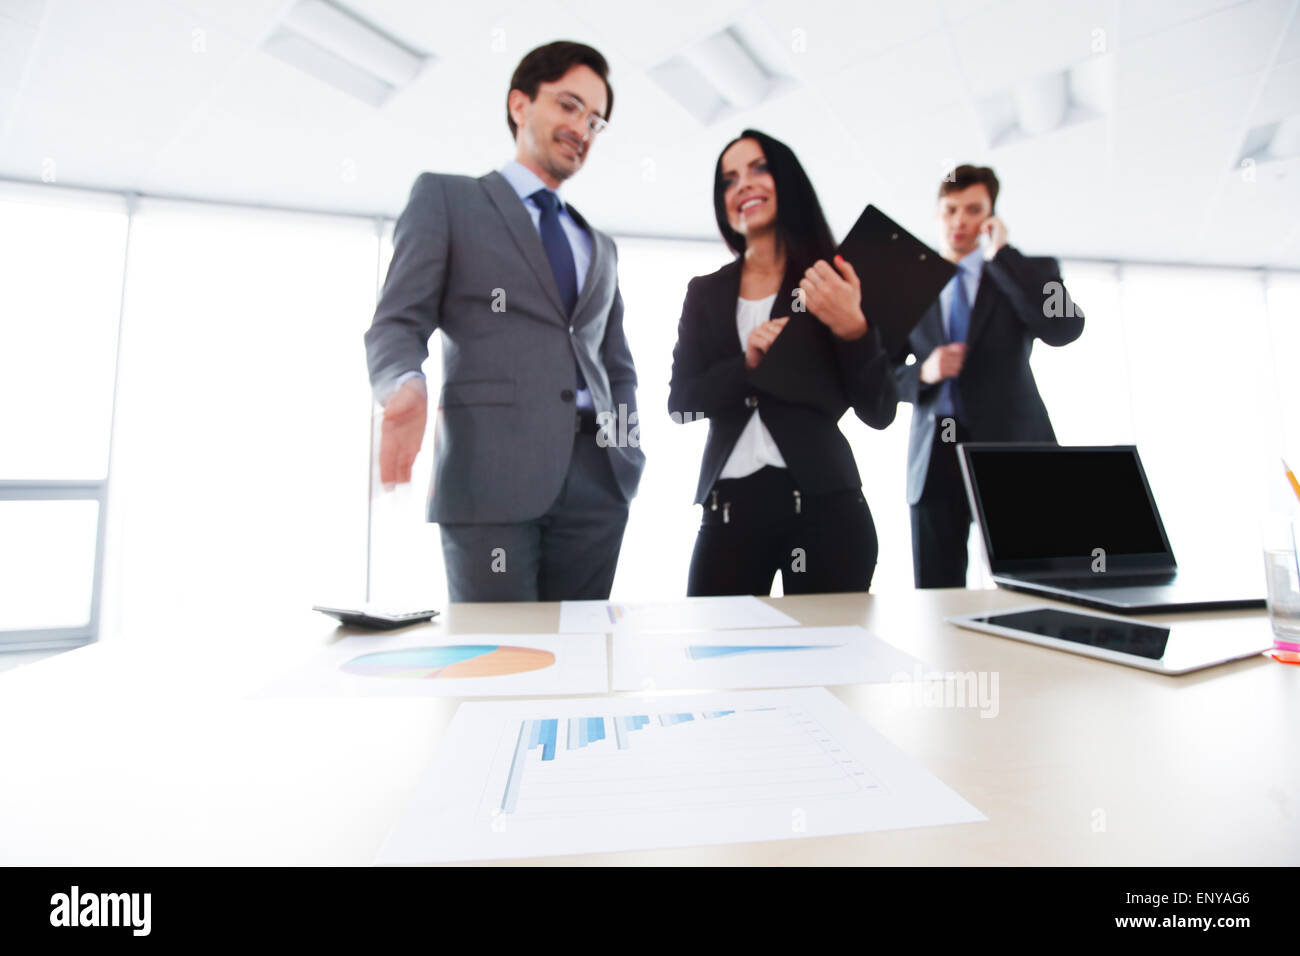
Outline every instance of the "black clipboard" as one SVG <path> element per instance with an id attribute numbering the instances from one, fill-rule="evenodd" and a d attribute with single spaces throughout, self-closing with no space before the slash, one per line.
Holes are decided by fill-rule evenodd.
<path id="1" fill-rule="evenodd" d="M 905 347 L 909 335 L 957 271 L 957 267 L 895 222 L 873 205 L 869 204 L 837 250 L 854 268 L 862 284 L 862 309 L 868 323 L 879 331 L 885 352 L 896 357 Z"/>
<path id="2" fill-rule="evenodd" d="M 885 352 L 893 358 L 905 349 L 908 336 L 958 269 L 875 207 L 868 205 L 837 250 L 853 267 L 862 285 L 862 309 L 870 327 L 878 332 Z M 748 380 L 762 390 L 790 402 L 812 406 L 837 419 L 849 405 L 837 364 L 832 331 L 809 312 L 794 312 Z"/>
<path id="3" fill-rule="evenodd" d="M 790 402 L 814 407 L 837 420 L 849 405 L 839 372 L 830 329 L 808 312 L 792 312 L 786 323 L 756 368 L 749 373 L 750 382 L 765 392 Z"/>

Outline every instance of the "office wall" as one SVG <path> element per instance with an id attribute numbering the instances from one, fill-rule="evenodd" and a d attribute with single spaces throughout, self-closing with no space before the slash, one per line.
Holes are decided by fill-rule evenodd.
<path id="1" fill-rule="evenodd" d="M 107 476 L 115 359 L 127 224 L 126 205 L 121 196 L 84 195 L 54 188 L 0 186 L 0 644 L 48 638 L 50 629 L 60 629 L 60 640 L 86 640 L 95 629 L 93 597 L 101 497 Z"/>
<path id="2" fill-rule="evenodd" d="M 313 604 L 363 578 L 365 557 L 366 447 L 369 405 L 362 338 L 375 302 L 377 233 L 371 222 L 144 200 L 135 213 L 127 271 L 121 365 L 110 504 L 110 626 L 177 624 L 178 629 L 240 627 L 241 621 Z"/>
<path id="3" fill-rule="evenodd" d="M 1061 442 L 1070 444 L 1131 442 L 1137 444 L 1180 563 L 1211 562 L 1258 563 L 1259 518 L 1269 509 L 1287 507 L 1287 490 L 1279 459 L 1284 455 L 1293 463 L 1300 452 L 1294 370 L 1300 357 L 1294 275 L 1242 269 L 1214 269 L 1145 265 L 1103 265 L 1066 262 L 1066 280 L 1088 318 L 1081 340 L 1060 350 L 1036 346 L 1032 364 Z"/>

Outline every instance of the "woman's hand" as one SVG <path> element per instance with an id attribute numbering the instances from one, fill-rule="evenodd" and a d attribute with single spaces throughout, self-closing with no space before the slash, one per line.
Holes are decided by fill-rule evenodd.
<path id="1" fill-rule="evenodd" d="M 788 321 L 788 316 L 769 320 L 757 326 L 747 339 L 745 354 L 745 364 L 748 371 L 756 368 L 765 354 Z"/>
<path id="2" fill-rule="evenodd" d="M 857 339 L 867 332 L 867 323 L 861 309 L 861 289 L 860 282 L 851 264 L 837 254 L 834 258 L 838 273 L 824 260 L 819 260 L 806 271 L 800 285 L 805 307 L 842 340 Z"/>

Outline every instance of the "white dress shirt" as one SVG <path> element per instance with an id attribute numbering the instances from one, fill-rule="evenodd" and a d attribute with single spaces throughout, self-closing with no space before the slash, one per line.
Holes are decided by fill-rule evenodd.
<path id="1" fill-rule="evenodd" d="M 767 465 L 783 468 L 787 466 L 772 436 L 761 420 L 759 409 L 755 409 L 738 439 L 719 476 L 720 479 L 740 478 L 752 474 Z M 769 320 L 777 292 L 760 300 L 737 299 L 737 327 L 741 349 L 743 354 L 750 335 L 758 326 Z"/>

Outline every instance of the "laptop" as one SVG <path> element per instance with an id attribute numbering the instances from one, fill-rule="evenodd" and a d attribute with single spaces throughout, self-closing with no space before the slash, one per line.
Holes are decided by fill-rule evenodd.
<path id="1" fill-rule="evenodd" d="M 971 510 L 979 528 L 993 579 L 1002 587 L 1103 609 L 1137 612 L 1250 608 L 1265 606 L 1264 583 L 1258 568 L 1214 567 L 1179 569 L 1135 446 L 1061 446 L 1050 443 L 959 443 L 957 449 Z"/>

